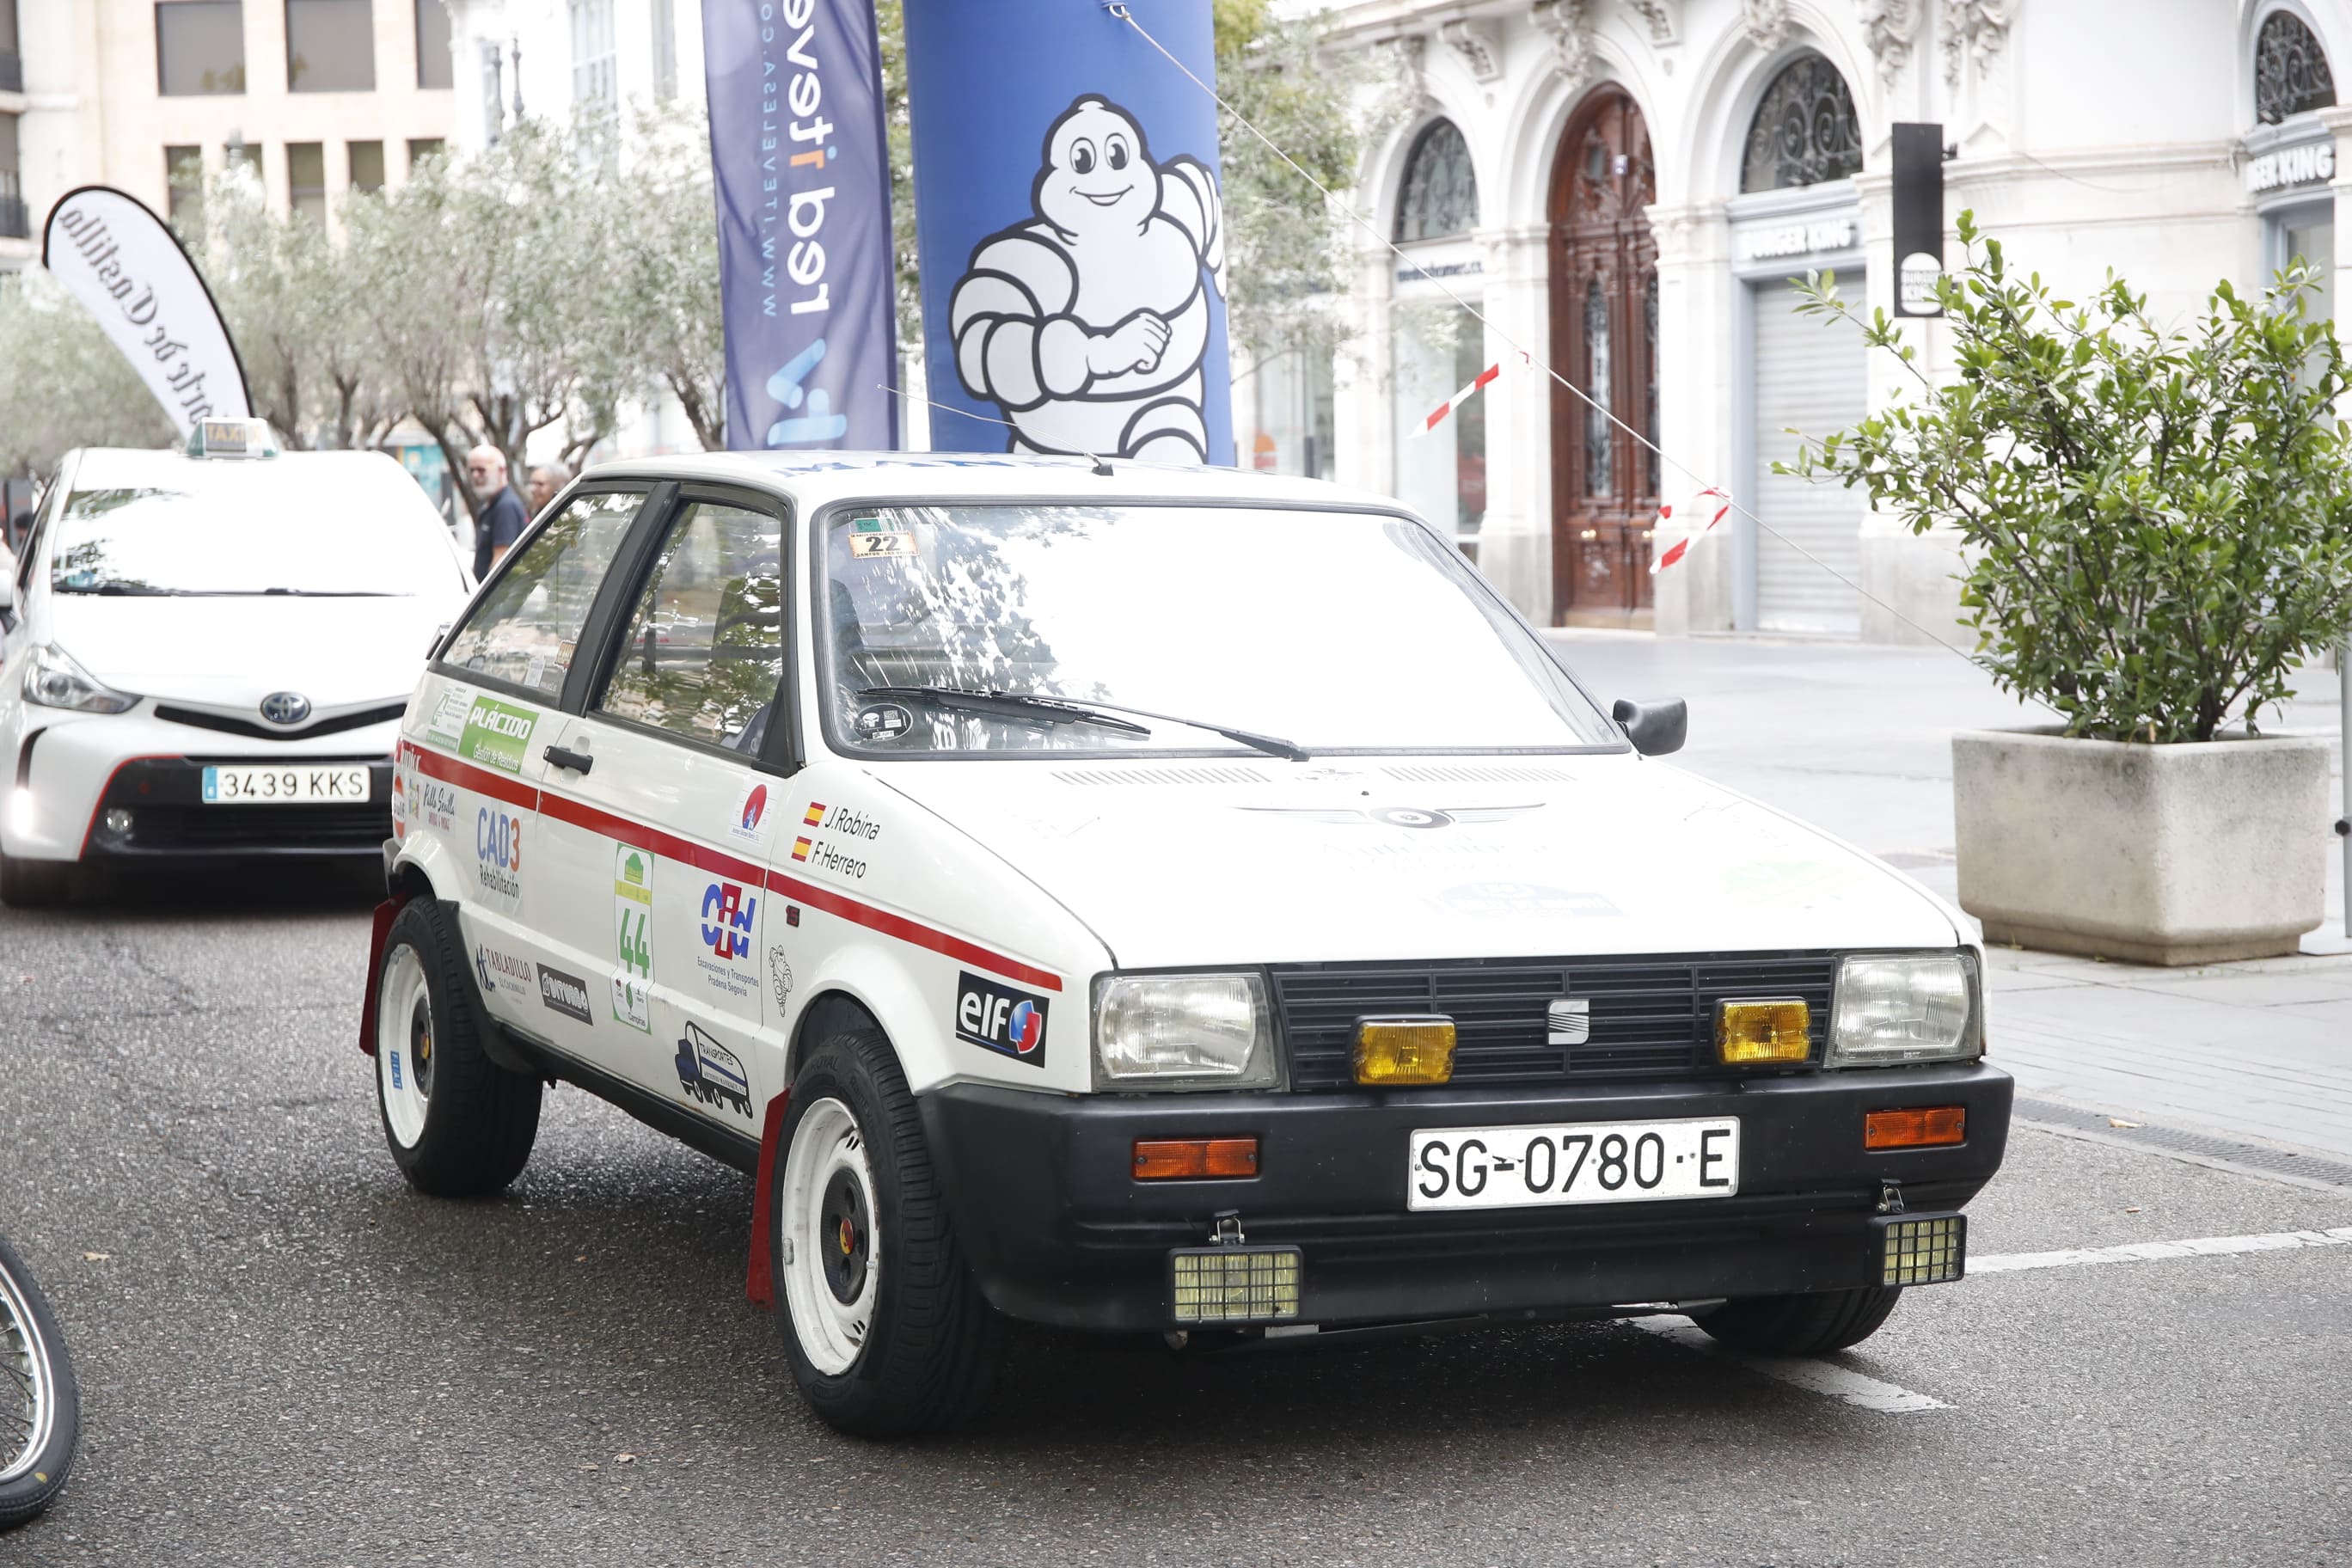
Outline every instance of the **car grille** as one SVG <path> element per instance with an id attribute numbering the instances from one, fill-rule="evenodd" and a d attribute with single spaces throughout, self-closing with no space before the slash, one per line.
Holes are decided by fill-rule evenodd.
<path id="1" fill-rule="evenodd" d="M 178 724 L 269 742 L 302 741 L 365 728 L 401 718 L 406 710 L 404 700 L 320 721 L 308 726 L 288 729 L 274 727 L 239 718 L 159 703 L 154 710 L 157 717 Z"/>
<path id="2" fill-rule="evenodd" d="M 152 852 L 280 848 L 374 850 L 393 834 L 389 805 L 310 804 L 283 805 L 186 806 L 147 806 L 137 810 L 129 843 L 137 849 Z"/>
<path id="3" fill-rule="evenodd" d="M 1351 1086 L 1354 1025 L 1364 1016 L 1441 1015 L 1453 1018 L 1458 1034 L 1453 1084 L 1497 1087 L 1537 1085 L 1577 1079 L 1725 1075 L 1713 1058 L 1714 1006 L 1723 998 L 1799 997 L 1810 1005 L 1813 1062 L 1821 1058 L 1837 959 L 1816 952 L 1591 958 L 1472 960 L 1275 966 L 1271 972 L 1276 1005 L 1287 1043 L 1293 1089 L 1323 1090 Z M 1580 1045 L 1548 1045 L 1548 1008 L 1567 996 L 1589 1000 L 1591 1034 Z"/>

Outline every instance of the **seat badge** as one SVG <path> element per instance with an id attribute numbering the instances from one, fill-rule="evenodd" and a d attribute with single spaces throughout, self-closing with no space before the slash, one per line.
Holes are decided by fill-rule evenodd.
<path id="1" fill-rule="evenodd" d="M 1549 1003 L 1547 1010 L 1548 1043 L 1554 1046 L 1571 1046 L 1586 1043 L 1591 1034 L 1590 998 L 1569 996 L 1556 999 Z"/>

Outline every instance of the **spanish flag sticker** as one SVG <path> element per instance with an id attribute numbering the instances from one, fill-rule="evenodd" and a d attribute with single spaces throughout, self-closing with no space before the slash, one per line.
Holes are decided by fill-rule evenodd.
<path id="1" fill-rule="evenodd" d="M 821 826 L 825 809 L 823 804 L 813 802 L 806 808 L 803 817 L 804 825 L 812 826 Z"/>
<path id="2" fill-rule="evenodd" d="M 791 858 L 797 862 L 803 862 L 807 860 L 812 847 L 812 840 L 804 836 L 796 839 Z"/>

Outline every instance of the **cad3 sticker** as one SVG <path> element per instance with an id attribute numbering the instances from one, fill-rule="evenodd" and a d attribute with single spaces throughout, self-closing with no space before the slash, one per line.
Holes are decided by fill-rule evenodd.
<path id="1" fill-rule="evenodd" d="M 956 1037 L 961 1040 L 1043 1069 L 1045 1064 L 1046 997 L 970 972 L 961 973 L 955 1013 Z"/>

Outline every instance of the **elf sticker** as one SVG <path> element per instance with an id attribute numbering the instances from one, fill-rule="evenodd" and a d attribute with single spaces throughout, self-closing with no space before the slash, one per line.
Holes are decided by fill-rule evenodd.
<path id="1" fill-rule="evenodd" d="M 653 972 L 650 918 L 653 900 L 652 879 L 655 858 L 649 852 L 626 845 L 616 846 L 614 884 L 616 968 L 611 978 L 613 1017 L 645 1033 L 650 1033 L 649 993 Z"/>

